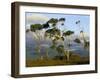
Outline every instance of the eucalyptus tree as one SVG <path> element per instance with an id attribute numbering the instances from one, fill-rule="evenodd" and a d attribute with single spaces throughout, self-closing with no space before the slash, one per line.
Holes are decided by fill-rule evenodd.
<path id="1" fill-rule="evenodd" d="M 30 24 L 30 29 L 32 33 L 33 37 L 37 44 L 36 48 L 35 49 L 35 50 L 38 54 L 40 57 L 41 59 L 40 51 L 41 47 L 40 46 L 41 42 L 40 44 L 41 37 L 40 30 L 42 29 L 42 25 L 40 24 L 32 24 L 31 26 Z"/>
<path id="2" fill-rule="evenodd" d="M 66 39 L 67 41 L 67 46 L 70 47 L 71 45 L 70 41 L 70 37 L 73 33 L 74 35 L 74 32 L 70 30 L 69 30 L 65 32 L 64 31 L 63 36 L 68 39 Z"/>
<path id="3" fill-rule="evenodd" d="M 67 46 L 67 49 L 65 49 L 64 54 L 66 55 L 68 62 L 69 60 L 70 54 L 69 50 L 71 45 L 70 41 L 70 37 L 73 33 L 74 35 L 74 32 L 69 30 L 65 32 L 64 31 L 63 35 L 66 39 L 67 45 L 64 46 Z"/>
<path id="4" fill-rule="evenodd" d="M 48 27 L 49 29 L 49 23 L 47 22 L 44 24 L 32 24 L 30 27 L 30 29 L 33 35 L 33 37 L 35 40 L 37 44 L 37 48 L 36 46 L 35 50 L 40 56 L 42 59 L 41 53 L 40 55 L 41 51 L 40 52 L 41 48 L 41 47 L 48 47 L 48 45 L 46 44 L 42 44 L 41 41 L 44 40 L 45 40 L 43 28 L 45 31 Z M 48 57 L 48 49 L 46 48 L 46 57 Z"/>
<path id="5" fill-rule="evenodd" d="M 58 45 L 56 48 L 57 51 L 59 55 L 59 59 L 60 57 L 64 52 L 64 46 L 62 45 Z"/>
<path id="6" fill-rule="evenodd" d="M 57 44 L 57 40 L 61 38 L 59 37 L 60 35 L 60 30 L 55 28 L 51 28 L 53 29 L 49 29 L 45 32 L 45 36 L 50 38 L 52 41 L 52 46 L 50 47 L 55 48 Z"/>
<path id="7" fill-rule="evenodd" d="M 69 61 L 69 53 L 64 47 L 64 45 L 60 45 L 56 47 L 56 49 L 60 56 L 61 55 L 63 54 L 65 57 L 66 58 L 68 58 L 65 60 Z"/>
<path id="8" fill-rule="evenodd" d="M 58 25 L 61 21 L 63 23 L 61 25 L 64 25 L 63 21 L 64 23 L 65 19 L 66 18 L 55 19 L 57 18 L 52 18 L 47 22 L 53 27 L 50 29 L 46 30 L 45 35 L 45 36 L 50 38 L 52 41 L 53 45 L 50 47 L 55 48 L 57 44 L 57 40 L 63 40 L 64 39 L 61 34 L 61 30 L 59 28 L 60 25 Z"/>
<path id="9" fill-rule="evenodd" d="M 58 53 L 61 54 L 63 53 L 67 58 L 68 62 L 69 60 L 69 55 L 70 55 L 69 51 L 66 50 L 64 44 L 65 46 L 64 42 L 66 42 L 65 39 L 66 37 L 67 39 L 67 44 L 68 42 L 67 47 L 69 48 L 71 44 L 70 43 L 70 37 L 73 33 L 74 35 L 74 32 L 69 30 L 64 32 L 62 30 L 63 24 L 64 26 L 65 18 L 63 18 L 57 19 L 53 18 L 49 20 L 48 23 L 52 25 L 52 28 L 47 30 L 46 29 L 45 36 L 50 38 L 52 40 L 52 44 L 51 48 L 55 49 L 55 51 L 56 49 Z M 63 41 L 63 44 L 57 45 L 59 44 L 58 41 L 60 41 L 58 40 Z"/>
<path id="10" fill-rule="evenodd" d="M 46 22 L 47 23 L 41 24 L 32 24 L 30 27 L 31 32 L 33 32 L 33 37 L 37 42 L 37 46 L 35 50 L 36 50 L 39 55 L 40 55 L 41 43 L 41 41 L 42 37 L 40 37 L 44 35 L 44 39 L 46 37 L 48 37 L 50 40 L 51 38 L 52 44 L 51 48 L 55 49 L 56 51 L 57 49 L 59 54 L 59 49 L 58 51 L 59 47 L 61 51 L 62 50 L 64 54 L 64 47 L 59 46 L 58 44 L 58 40 L 65 42 L 64 41 L 64 36 L 62 35 L 63 33 L 59 27 L 63 26 L 65 21 L 65 18 L 55 19 L 57 18 L 51 18 L 51 19 Z M 40 33 L 43 29 L 45 29 L 45 33 L 44 34 Z M 46 55 L 48 55 L 48 51 L 46 51 Z M 28 32 L 28 31 L 29 30 L 25 31 Z"/>
<path id="11" fill-rule="evenodd" d="M 80 29 L 80 34 L 81 34 L 84 42 L 83 46 L 85 47 L 83 48 L 88 48 L 89 46 L 89 40 L 88 42 L 85 38 L 84 32 L 81 26 L 81 21 L 79 20 L 77 21 L 76 22 L 76 23 L 81 30 Z M 82 43 L 82 42 L 81 41 L 81 43 Z"/>
<path id="12" fill-rule="evenodd" d="M 77 38 L 73 41 L 80 44 L 81 43 L 80 39 Z"/>
<path id="13" fill-rule="evenodd" d="M 60 17 L 59 22 L 61 22 L 61 26 L 62 24 L 63 26 L 66 19 L 65 18 L 61 18 Z"/>
<path id="14" fill-rule="evenodd" d="M 54 18 L 52 18 L 48 21 L 49 25 L 50 23 L 52 27 L 56 27 L 57 23 L 58 23 L 58 19 Z"/>

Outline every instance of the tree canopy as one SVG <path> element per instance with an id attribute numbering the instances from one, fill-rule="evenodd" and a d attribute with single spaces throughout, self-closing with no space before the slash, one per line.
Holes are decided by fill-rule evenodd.
<path id="1" fill-rule="evenodd" d="M 81 43 L 80 39 L 76 38 L 74 41 L 74 42 L 79 43 Z"/>
<path id="2" fill-rule="evenodd" d="M 64 31 L 63 36 L 69 36 L 73 34 L 74 34 L 74 32 L 69 30 L 65 32 Z"/>
<path id="3" fill-rule="evenodd" d="M 43 25 L 39 24 L 32 24 L 30 27 L 31 31 L 35 32 L 37 30 L 41 30 L 43 27 Z"/>
<path id="4" fill-rule="evenodd" d="M 55 28 L 51 28 L 53 29 L 49 29 L 45 32 L 45 36 L 49 36 L 52 37 L 56 35 L 60 35 L 60 30 Z"/>
<path id="5" fill-rule="evenodd" d="M 51 18 L 48 22 L 49 23 L 57 23 L 58 21 L 59 20 L 55 18 Z"/>
<path id="6" fill-rule="evenodd" d="M 67 19 L 64 18 L 60 18 L 59 21 L 65 21 Z"/>

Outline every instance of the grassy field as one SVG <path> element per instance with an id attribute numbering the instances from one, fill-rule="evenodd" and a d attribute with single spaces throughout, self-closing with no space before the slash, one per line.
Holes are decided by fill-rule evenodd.
<path id="1" fill-rule="evenodd" d="M 26 62 L 26 67 L 33 67 L 46 66 L 52 66 L 65 65 L 76 65 L 85 64 L 89 64 L 89 57 L 80 57 L 79 55 L 73 54 L 72 56 L 71 54 L 69 61 L 67 61 L 67 60 L 64 56 L 59 58 L 57 57 L 56 57 L 52 59 L 45 59 L 47 58 L 33 60 L 27 59 Z"/>

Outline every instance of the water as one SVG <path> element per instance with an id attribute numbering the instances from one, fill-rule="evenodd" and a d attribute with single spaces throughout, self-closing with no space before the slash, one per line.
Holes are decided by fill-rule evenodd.
<path id="1" fill-rule="evenodd" d="M 38 57 L 37 52 L 34 50 L 37 44 L 36 42 L 38 41 L 36 40 L 31 36 L 33 36 L 32 33 L 27 33 L 26 36 L 26 57 L 30 59 L 34 59 Z M 40 52 L 41 50 L 41 55 L 45 56 L 46 54 L 45 55 L 47 49 L 48 51 L 48 53 L 49 57 L 53 57 L 59 54 L 58 53 L 57 51 L 50 48 L 48 47 L 52 45 L 52 42 L 47 40 L 41 40 L 40 45 L 41 43 L 41 48 Z M 84 49 L 83 46 L 74 42 L 72 42 L 72 45 L 71 45 L 69 50 L 74 50 L 72 52 L 76 54 L 79 54 L 81 56 L 89 56 L 89 50 Z M 67 46 L 66 47 L 67 49 Z M 60 53 L 60 55 L 61 55 L 61 54 Z"/>

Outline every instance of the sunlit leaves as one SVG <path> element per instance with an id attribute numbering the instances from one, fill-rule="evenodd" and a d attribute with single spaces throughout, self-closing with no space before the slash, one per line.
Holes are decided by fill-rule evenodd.
<path id="1" fill-rule="evenodd" d="M 56 35 L 60 35 L 60 30 L 55 28 L 51 29 L 49 29 L 45 32 L 45 36 L 49 36 L 52 37 Z"/>

